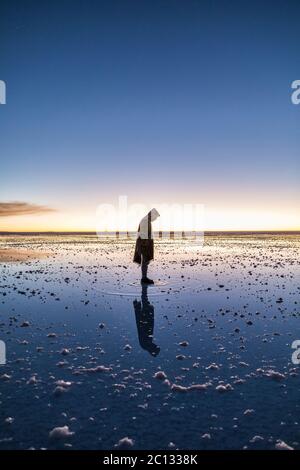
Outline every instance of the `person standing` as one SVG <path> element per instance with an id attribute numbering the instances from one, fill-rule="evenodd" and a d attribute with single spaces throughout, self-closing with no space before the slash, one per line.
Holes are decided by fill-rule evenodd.
<path id="1" fill-rule="evenodd" d="M 157 210 L 154 208 L 149 211 L 149 212 L 140 222 L 138 229 L 137 237 L 133 261 L 141 265 L 141 270 L 142 274 L 141 281 L 142 284 L 154 284 L 153 280 L 148 278 L 148 268 L 150 261 L 154 259 L 154 245 L 152 229 L 152 222 L 157 219 L 160 215 Z"/>

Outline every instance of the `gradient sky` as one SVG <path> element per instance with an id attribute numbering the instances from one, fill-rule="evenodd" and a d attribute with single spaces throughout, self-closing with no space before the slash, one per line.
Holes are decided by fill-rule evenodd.
<path id="1" fill-rule="evenodd" d="M 300 229 L 299 149 L 300 139 L 300 107 L 291 104 L 291 83 L 300 77 L 299 57 L 300 31 L 300 2 L 292 0 L 248 1 L 162 0 L 142 1 L 110 0 L 2 1 L 0 5 L 0 77 L 7 85 L 7 105 L 0 105 L 0 203 L 15 201 L 49 207 L 55 211 L 6 216 L 0 215 L 0 230 L 94 230 L 96 206 L 104 202 L 117 204 L 118 195 L 128 195 L 129 203 L 198 203 L 206 205 L 207 229 Z"/>

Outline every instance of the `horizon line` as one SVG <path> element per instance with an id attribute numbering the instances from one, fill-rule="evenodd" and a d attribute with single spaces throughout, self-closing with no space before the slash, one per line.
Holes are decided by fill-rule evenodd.
<path id="1" fill-rule="evenodd" d="M 49 235 L 89 235 L 97 235 L 97 233 L 110 235 L 115 234 L 124 234 L 136 232 L 137 231 L 119 231 L 115 230 L 99 232 L 95 231 L 81 231 L 75 230 L 73 231 L 0 231 L 0 235 L 42 235 L 40 234 Z M 207 234 L 220 234 L 224 233 L 229 234 L 294 234 L 300 234 L 300 229 L 292 230 L 286 230 L 282 229 L 278 230 L 274 229 L 275 230 L 207 230 L 199 231 Z M 199 232 L 198 231 L 182 230 L 175 230 L 170 233 L 195 232 Z M 170 232 L 167 230 L 163 230 L 160 232 Z M 158 233 L 161 231 L 154 231 L 154 233 Z"/>

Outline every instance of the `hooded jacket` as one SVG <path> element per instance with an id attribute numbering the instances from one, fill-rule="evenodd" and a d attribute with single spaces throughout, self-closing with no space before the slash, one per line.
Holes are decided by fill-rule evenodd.
<path id="1" fill-rule="evenodd" d="M 152 236 L 152 226 L 151 221 L 159 216 L 159 214 L 156 209 L 152 209 L 141 221 L 139 225 L 133 261 L 141 265 L 141 259 L 142 255 L 145 262 L 149 262 L 154 259 L 154 242 Z"/>

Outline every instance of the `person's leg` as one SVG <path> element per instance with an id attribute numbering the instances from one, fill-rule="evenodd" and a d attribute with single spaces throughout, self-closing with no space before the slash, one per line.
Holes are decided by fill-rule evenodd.
<path id="1" fill-rule="evenodd" d="M 154 284 L 153 280 L 149 279 L 147 276 L 149 262 L 143 259 L 143 255 L 142 257 L 141 267 L 142 273 L 142 278 L 141 282 L 144 283 L 150 284 Z"/>
<path id="2" fill-rule="evenodd" d="M 142 273 L 142 277 L 143 279 L 147 278 L 148 267 L 148 263 L 144 258 L 142 255 L 141 269 Z"/>

